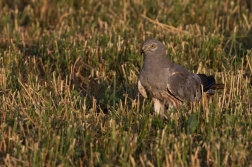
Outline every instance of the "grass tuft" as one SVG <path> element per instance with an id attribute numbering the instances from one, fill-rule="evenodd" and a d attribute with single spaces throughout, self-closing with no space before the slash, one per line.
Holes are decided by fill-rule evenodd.
<path id="1" fill-rule="evenodd" d="M 192 0 L 182 1 L 172 0 L 168 2 L 159 0 L 155 1 L 144 0 L 128 1 L 102 1 L 90 0 L 32 1 L 22 0 L 12 1 L 2 0 L 0 4 L 0 126 L 0 166 L 251 166 L 252 128 L 251 106 L 252 90 L 252 57 L 251 3 L 247 0 L 232 0 L 220 1 L 208 0 L 196 1 Z M 153 114 L 151 99 L 144 99 L 138 94 L 136 85 L 138 76 L 143 63 L 143 58 L 139 52 L 141 43 L 148 38 L 156 38 L 162 41 L 166 48 L 168 57 L 174 62 L 182 65 L 196 73 L 204 73 L 215 76 L 217 82 L 226 84 L 224 90 L 209 98 L 204 95 L 200 102 L 195 104 L 187 104 L 179 111 L 173 110 L 166 114 L 167 119 L 163 120 Z"/>

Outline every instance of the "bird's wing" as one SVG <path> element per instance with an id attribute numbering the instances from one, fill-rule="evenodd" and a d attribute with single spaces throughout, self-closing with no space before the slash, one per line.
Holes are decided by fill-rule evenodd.
<path id="1" fill-rule="evenodd" d="M 145 89 L 142 85 L 139 79 L 138 84 L 138 89 L 141 95 L 145 98 L 149 97 L 147 95 L 147 93 Z"/>
<path id="2" fill-rule="evenodd" d="M 187 73 L 175 72 L 168 78 L 167 87 L 167 91 L 171 94 L 178 99 L 182 101 L 192 102 L 193 101 L 198 101 L 201 97 L 201 86 L 200 81 L 196 78 L 195 78 L 194 74 L 190 73 Z"/>

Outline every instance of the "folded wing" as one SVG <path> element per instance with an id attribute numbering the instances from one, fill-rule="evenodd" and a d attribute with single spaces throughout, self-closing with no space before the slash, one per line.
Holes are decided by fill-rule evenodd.
<path id="1" fill-rule="evenodd" d="M 189 102 L 196 101 L 200 100 L 201 96 L 201 84 L 199 80 L 195 79 L 194 74 L 186 75 L 182 73 L 176 72 L 178 73 L 175 73 L 168 78 L 167 87 L 167 91 L 175 97 L 181 101 L 185 101 Z"/>

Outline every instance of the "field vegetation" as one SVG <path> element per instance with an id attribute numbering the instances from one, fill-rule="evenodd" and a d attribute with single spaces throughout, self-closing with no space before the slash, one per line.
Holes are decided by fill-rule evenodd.
<path id="1" fill-rule="evenodd" d="M 185 166 L 252 166 L 252 73 L 252 9 L 250 0 L 119 0 L 43 0 L 0 0 L 0 166 L 134 166 L 158 166 Z M 165 44 L 168 57 L 173 61 L 196 73 L 204 73 L 215 76 L 217 82 L 225 84 L 224 90 L 218 92 L 212 97 L 204 96 L 199 103 L 184 105 L 179 111 L 175 110 L 167 113 L 164 121 L 154 115 L 151 100 L 142 98 L 138 93 L 136 84 L 139 72 L 143 63 L 143 57 L 140 53 L 140 46 L 143 41 L 150 38 L 157 38 Z"/>

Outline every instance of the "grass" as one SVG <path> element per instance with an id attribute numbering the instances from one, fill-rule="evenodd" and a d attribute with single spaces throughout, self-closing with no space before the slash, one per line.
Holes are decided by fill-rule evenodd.
<path id="1" fill-rule="evenodd" d="M 23 0 L 11 1 L 1 0 L 0 5 L 0 112 L 0 166 L 252 166 L 252 118 L 251 114 L 252 56 L 252 34 L 251 26 L 252 18 L 250 2 L 245 0 L 234 0 L 218 1 L 210 0 L 196 1 L 192 0 L 184 1 L 145 1 L 141 0 L 133 1 L 98 1 L 94 0 L 86 1 L 65 0 L 59 1 L 27 1 Z M 153 114 L 152 105 L 150 99 L 143 99 L 138 93 L 136 88 L 137 78 L 143 62 L 143 58 L 139 52 L 141 43 L 147 38 L 157 38 L 165 44 L 169 58 L 173 61 L 182 65 L 194 72 L 214 75 L 217 81 L 225 84 L 225 88 L 211 98 L 203 97 L 201 102 L 194 104 L 186 104 L 178 111 L 174 110 L 166 114 L 167 119 L 161 120 Z"/>

